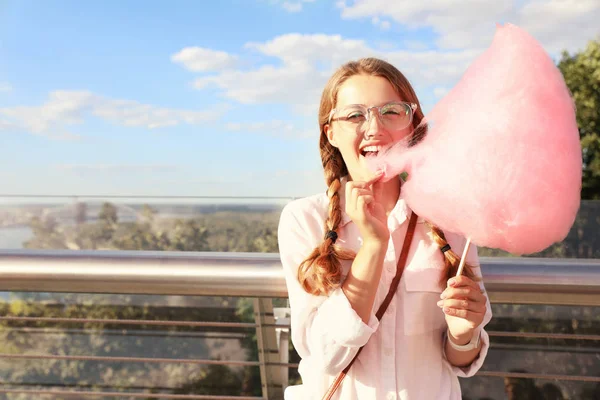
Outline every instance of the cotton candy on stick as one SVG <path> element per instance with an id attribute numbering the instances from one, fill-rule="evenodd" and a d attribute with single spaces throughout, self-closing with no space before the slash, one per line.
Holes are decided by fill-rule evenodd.
<path id="1" fill-rule="evenodd" d="M 540 251 L 565 238 L 576 217 L 580 201 L 582 162 L 574 104 L 560 72 L 539 43 L 522 29 L 510 24 L 498 27 L 491 46 L 472 63 L 456 86 L 442 99 L 426 117 L 428 128 L 425 139 L 411 148 L 404 141 L 368 161 L 374 170 L 385 170 L 384 180 L 392 179 L 402 172 L 408 172 L 408 180 L 402 186 L 401 195 L 416 213 L 445 230 L 461 234 L 477 245 L 502 249 L 514 254 L 526 254 Z"/>

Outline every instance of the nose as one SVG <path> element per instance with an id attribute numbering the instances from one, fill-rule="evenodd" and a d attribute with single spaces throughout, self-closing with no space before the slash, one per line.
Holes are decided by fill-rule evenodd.
<path id="1" fill-rule="evenodd" d="M 365 121 L 364 132 L 365 138 L 372 138 L 382 133 L 384 129 L 383 125 L 379 117 L 377 110 L 370 110 L 369 119 Z"/>

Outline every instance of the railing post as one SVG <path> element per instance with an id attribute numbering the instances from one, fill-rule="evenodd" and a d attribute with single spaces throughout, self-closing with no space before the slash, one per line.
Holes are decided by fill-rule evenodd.
<path id="1" fill-rule="evenodd" d="M 279 349 L 281 366 L 281 377 L 284 390 L 288 386 L 289 380 L 289 366 L 287 365 L 289 362 L 289 348 L 290 328 L 289 328 L 291 320 L 290 315 L 291 311 L 289 307 L 285 308 L 275 308 L 274 313 L 276 320 L 276 324 L 278 327 L 276 328 L 278 348 Z"/>
<path id="2" fill-rule="evenodd" d="M 254 313 L 257 326 L 256 330 L 261 379 L 263 398 L 270 400 L 282 400 L 284 387 L 280 368 L 278 365 L 280 362 L 280 353 L 277 344 L 275 321 L 272 300 L 271 298 L 254 298 Z"/>

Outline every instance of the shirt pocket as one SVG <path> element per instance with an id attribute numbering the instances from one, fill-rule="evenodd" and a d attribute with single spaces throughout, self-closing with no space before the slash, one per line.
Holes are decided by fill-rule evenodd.
<path id="1" fill-rule="evenodd" d="M 426 268 L 413 270 L 408 269 L 404 271 L 403 281 L 404 281 L 403 305 L 404 315 L 404 331 L 405 335 L 417 335 L 445 329 L 446 325 L 444 314 L 441 308 L 437 307 L 437 303 L 443 290 L 440 284 L 440 279 L 443 272 L 443 268 Z"/>

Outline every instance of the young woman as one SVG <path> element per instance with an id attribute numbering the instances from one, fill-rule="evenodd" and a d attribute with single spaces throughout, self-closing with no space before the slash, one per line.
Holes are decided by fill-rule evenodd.
<path id="1" fill-rule="evenodd" d="M 346 400 L 391 399 L 462 399 L 458 378 L 472 376 L 481 367 L 489 346 L 488 336 L 483 328 L 491 318 L 490 305 L 482 285 L 476 250 L 473 245 L 467 255 L 467 266 L 462 276 L 455 276 L 466 239 L 450 232 L 445 232 L 415 216 L 416 223 L 405 264 L 397 265 L 413 213 L 400 196 L 401 178 L 384 182 L 366 166 L 366 157 L 402 139 L 417 143 L 419 139 L 414 133 L 423 116 L 413 89 L 401 72 L 385 61 L 369 58 L 345 64 L 331 77 L 322 94 L 319 113 L 320 151 L 328 192 L 290 202 L 282 212 L 279 227 L 279 248 L 289 294 L 292 317 L 292 341 L 301 359 L 299 370 L 303 384 L 286 389 L 285 399 L 321 399 L 343 369 L 349 365 L 360 348 L 364 346 L 332 398 Z M 380 321 L 375 315 L 387 295 L 398 268 L 403 270 L 399 285 Z"/>

